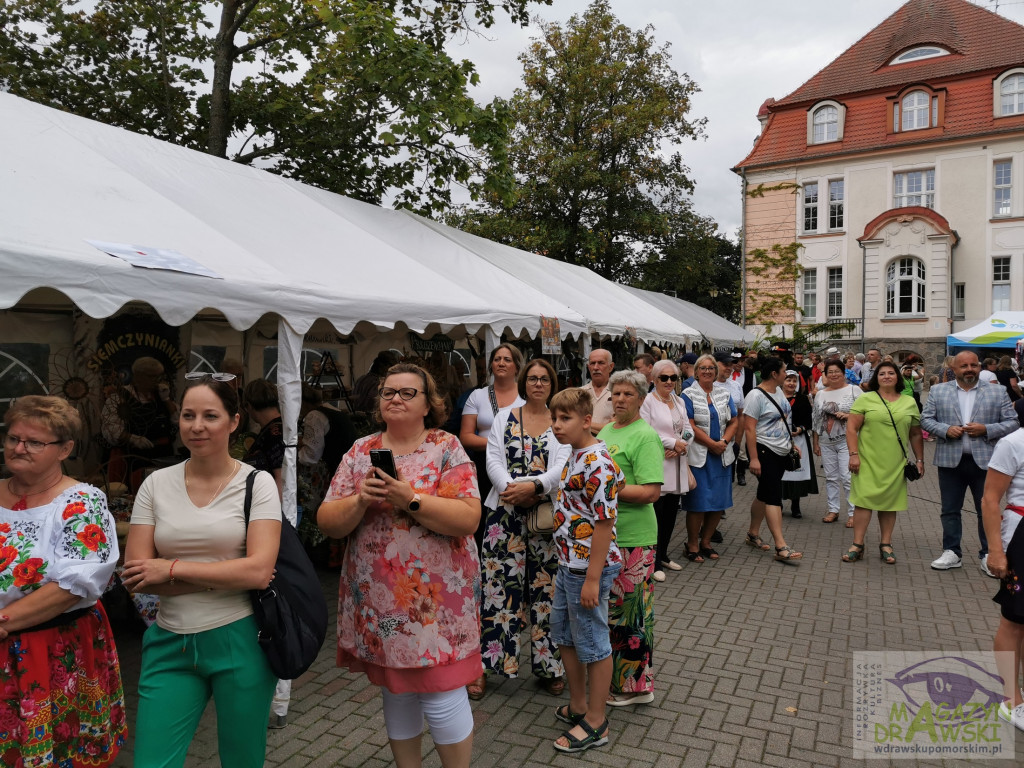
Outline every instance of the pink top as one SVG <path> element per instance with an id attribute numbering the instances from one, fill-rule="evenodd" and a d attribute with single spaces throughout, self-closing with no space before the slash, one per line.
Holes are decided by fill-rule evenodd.
<path id="1" fill-rule="evenodd" d="M 395 693 L 448 691 L 466 684 L 482 675 L 479 616 L 480 568 L 474 536 L 453 537 L 435 533 L 415 521 L 409 514 L 386 503 L 373 504 L 349 536 L 340 579 L 337 665 L 366 674 L 370 681 Z M 451 498 L 479 498 L 475 468 L 457 439 L 447 432 L 433 428 L 415 452 L 394 458 L 399 473 L 420 494 Z M 369 450 L 382 448 L 382 435 L 378 433 L 358 440 L 341 461 L 325 501 L 336 500 L 357 494 L 371 467 Z"/>

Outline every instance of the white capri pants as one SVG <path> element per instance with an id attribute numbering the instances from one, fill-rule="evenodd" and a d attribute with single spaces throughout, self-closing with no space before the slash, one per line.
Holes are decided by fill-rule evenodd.
<path id="1" fill-rule="evenodd" d="M 460 743 L 473 734 L 474 720 L 465 686 L 451 691 L 431 693 L 406 693 L 396 694 L 382 687 L 384 717 L 389 740 L 402 741 L 415 738 L 421 735 L 425 719 L 434 743 L 443 745 Z"/>
<path id="2" fill-rule="evenodd" d="M 850 502 L 851 479 L 848 448 L 845 437 L 837 441 L 833 442 L 826 437 L 819 436 L 819 443 L 826 485 L 828 513 L 839 513 L 840 507 L 840 489 L 846 494 L 848 516 L 853 516 L 853 506 Z"/>

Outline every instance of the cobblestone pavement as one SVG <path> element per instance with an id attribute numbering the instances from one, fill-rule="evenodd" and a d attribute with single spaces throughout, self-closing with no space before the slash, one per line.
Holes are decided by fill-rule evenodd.
<path id="1" fill-rule="evenodd" d="M 939 494 L 929 443 L 927 476 L 910 487 L 909 511 L 899 514 L 894 540 L 898 563 L 893 567 L 879 561 L 877 524 L 868 529 L 865 561 L 850 565 L 839 560 L 852 538 L 841 522 L 823 526 L 824 486 L 819 472 L 821 495 L 804 500 L 803 520 L 784 519 L 787 541 L 805 553 L 800 566 L 785 565 L 743 544 L 755 482 L 735 489 L 734 504 L 722 526 L 725 538 L 719 562 L 686 563 L 682 515 L 671 550 L 685 567 L 656 587 L 656 696 L 654 704 L 611 711 L 611 744 L 575 757 L 557 754 L 550 745 L 564 728 L 551 714 L 560 700 L 540 692 L 533 679 L 490 681 L 487 697 L 474 704 L 476 721 L 474 765 L 481 766 L 735 766 L 846 766 L 852 762 L 852 652 L 876 650 L 941 651 L 990 651 L 999 611 L 990 598 L 998 583 L 985 577 L 976 566 L 977 536 L 971 500 L 965 504 L 963 569 L 935 572 L 928 565 L 940 553 Z M 332 635 L 312 670 L 294 683 L 288 727 L 270 732 L 266 765 L 283 768 L 325 768 L 329 766 L 384 766 L 391 763 L 377 688 L 335 667 Z M 139 665 L 140 631 L 120 622 L 116 630 L 132 724 Z M 190 750 L 189 768 L 218 766 L 215 713 L 210 705 Z M 331 604 L 336 603 L 337 575 L 325 572 L 322 579 Z M 962 762 L 894 760 L 894 766 L 966 765 Z M 428 737 L 424 739 L 424 766 L 440 765 Z M 1016 735 L 1017 764 L 1024 764 L 1024 734 Z M 131 766 L 131 740 L 114 765 Z M 968 764 L 1002 766 L 1013 764 L 1004 760 Z"/>

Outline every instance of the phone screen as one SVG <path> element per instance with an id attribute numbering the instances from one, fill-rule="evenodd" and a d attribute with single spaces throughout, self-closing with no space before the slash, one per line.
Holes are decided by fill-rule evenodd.
<path id="1" fill-rule="evenodd" d="M 370 451 L 371 462 L 372 466 L 381 470 L 393 478 L 397 479 L 398 474 L 396 469 L 392 452 L 390 449 L 375 449 Z"/>

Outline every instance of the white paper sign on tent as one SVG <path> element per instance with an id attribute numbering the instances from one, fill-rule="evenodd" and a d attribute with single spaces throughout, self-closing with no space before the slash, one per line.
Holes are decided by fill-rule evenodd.
<path id="1" fill-rule="evenodd" d="M 90 240 L 86 240 L 89 244 L 110 255 L 126 261 L 135 267 L 176 271 L 219 279 L 224 278 L 193 259 L 173 250 L 152 247 Z"/>

